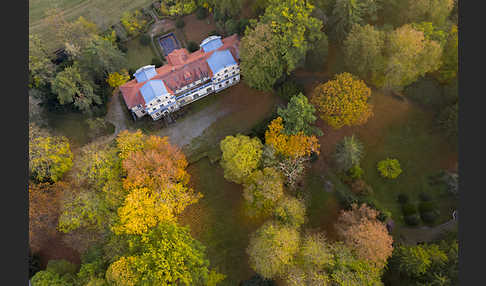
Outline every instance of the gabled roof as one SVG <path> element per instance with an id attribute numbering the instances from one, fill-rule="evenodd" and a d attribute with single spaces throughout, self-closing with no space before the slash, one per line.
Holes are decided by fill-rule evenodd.
<path id="1" fill-rule="evenodd" d="M 233 56 L 229 50 L 224 50 L 222 51 L 215 51 L 207 60 L 207 62 L 213 74 L 215 74 L 221 70 L 229 66 L 237 64 Z"/>
<path id="2" fill-rule="evenodd" d="M 155 66 L 153 65 L 149 65 L 142 67 L 137 70 L 134 75 L 138 83 L 139 82 L 144 82 L 148 80 L 157 74 L 155 70 Z"/>
<path id="3" fill-rule="evenodd" d="M 162 80 L 151 80 L 147 82 L 140 88 L 141 95 L 143 96 L 145 102 L 148 103 L 160 95 L 167 94 L 168 92 Z"/>

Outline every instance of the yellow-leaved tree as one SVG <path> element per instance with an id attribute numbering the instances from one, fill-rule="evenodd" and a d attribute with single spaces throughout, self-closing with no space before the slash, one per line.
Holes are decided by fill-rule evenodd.
<path id="1" fill-rule="evenodd" d="M 109 74 L 107 79 L 106 80 L 109 85 L 114 88 L 118 87 L 130 80 L 130 76 L 128 74 L 127 70 L 123 69 L 120 73 L 116 72 L 111 73 Z"/>
<path id="2" fill-rule="evenodd" d="M 311 97 L 311 102 L 316 106 L 321 118 L 334 128 L 339 128 L 346 126 L 360 125 L 366 123 L 368 119 L 372 116 L 372 105 L 368 102 L 371 95 L 371 91 L 362 80 L 356 79 L 349 73 L 345 73 L 347 72 L 336 75 L 335 79 L 320 85 L 315 88 Z"/>

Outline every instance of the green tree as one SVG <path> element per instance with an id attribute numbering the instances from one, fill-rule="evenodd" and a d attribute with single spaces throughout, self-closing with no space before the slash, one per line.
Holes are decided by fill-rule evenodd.
<path id="1" fill-rule="evenodd" d="M 285 66 L 281 59 L 278 51 L 276 38 L 273 34 L 270 24 L 257 23 L 256 26 L 246 29 L 245 34 L 240 43 L 241 73 L 244 79 L 250 87 L 267 91 L 271 90 L 274 84 L 283 74 Z"/>
<path id="2" fill-rule="evenodd" d="M 387 158 L 387 159 L 378 162 L 377 167 L 378 170 L 383 177 L 388 178 L 394 179 L 400 175 L 402 171 L 399 161 L 396 159 Z"/>
<path id="3" fill-rule="evenodd" d="M 99 78 L 104 78 L 108 76 L 108 74 L 118 71 L 127 66 L 127 61 L 124 53 L 119 50 L 117 46 L 108 40 L 101 37 L 97 37 L 92 40 L 86 48 L 81 51 L 79 56 L 77 59 L 80 69 L 86 72 L 91 76 L 93 80 Z"/>
<path id="4" fill-rule="evenodd" d="M 49 53 L 44 44 L 38 36 L 34 34 L 29 34 L 29 64 L 30 84 L 34 87 L 40 87 L 45 85 L 50 82 L 54 75 L 56 69 L 55 66 L 51 60 L 51 57 Z"/>
<path id="5" fill-rule="evenodd" d="M 30 279 L 32 286 L 74 286 L 73 282 L 69 277 L 63 276 L 55 272 L 50 271 L 46 270 L 43 270 L 38 272 Z"/>
<path id="6" fill-rule="evenodd" d="M 408 9 L 406 10 L 409 22 L 417 22 L 426 21 L 434 23 L 434 25 L 441 26 L 445 23 L 451 12 L 453 8 L 454 4 L 454 0 L 408 0 Z"/>
<path id="7" fill-rule="evenodd" d="M 224 175 L 225 179 L 241 184 L 250 174 L 254 170 L 260 165 L 260 161 L 262 154 L 263 145 L 258 138 L 252 138 L 239 134 L 235 136 L 228 136 L 220 142 L 220 146 L 222 153 L 221 165 L 224 170 Z"/>
<path id="8" fill-rule="evenodd" d="M 320 136 L 322 135 L 322 131 L 316 127 L 311 126 L 317 119 L 314 114 L 316 110 L 313 105 L 309 103 L 307 97 L 300 93 L 297 95 L 292 97 L 287 105 L 285 109 L 278 108 L 277 114 L 282 117 L 284 126 L 284 133 L 291 135 L 291 134 L 295 135 L 301 132 L 308 136 L 315 134 Z"/>
<path id="9" fill-rule="evenodd" d="M 243 192 L 243 196 L 246 200 L 250 216 L 255 216 L 268 214 L 272 212 L 277 202 L 283 195 L 283 177 L 276 169 L 267 167 L 262 170 L 256 170 L 251 173 L 245 181 Z"/>
<path id="10" fill-rule="evenodd" d="M 442 251 L 437 245 L 433 244 L 424 244 L 426 245 L 404 246 L 399 246 L 394 257 L 395 262 L 398 266 L 399 271 L 413 278 L 417 278 L 429 271 L 434 263 L 440 264 L 444 264 L 448 259 L 447 254 Z"/>
<path id="11" fill-rule="evenodd" d="M 77 66 L 73 66 L 71 67 L 66 67 L 61 73 L 60 71 L 52 82 L 52 91 L 56 94 L 60 104 L 67 104 L 73 103 L 75 107 L 84 112 L 88 112 L 93 104 L 101 104 L 101 99 L 99 95 L 95 94 L 93 86 L 81 73 Z"/>
<path id="12" fill-rule="evenodd" d="M 438 118 L 437 117 L 437 122 L 439 126 L 445 133 L 448 138 L 453 142 L 457 141 L 458 131 L 458 103 L 455 104 L 447 107 L 440 112 Z"/>
<path id="13" fill-rule="evenodd" d="M 73 165 L 73 156 L 68 139 L 64 137 L 54 136 L 45 136 L 41 135 L 39 136 L 29 138 L 29 170 L 31 174 L 36 181 L 41 182 L 49 181 L 56 182 L 60 180 L 65 172 L 67 172 Z M 30 127 L 31 129 L 36 127 Z M 32 136 L 36 136 L 34 133 Z"/>
<path id="14" fill-rule="evenodd" d="M 263 277 L 267 279 L 284 274 L 287 266 L 291 265 L 294 254 L 298 251 L 300 238 L 297 230 L 288 226 L 284 226 L 272 221 L 268 221 L 255 232 L 251 237 L 247 252 L 249 256 L 250 267 Z"/>
<path id="15" fill-rule="evenodd" d="M 360 161 L 364 154 L 363 151 L 363 144 L 353 135 L 351 136 L 347 136 L 342 139 L 336 146 L 334 157 L 338 167 L 338 169 L 345 171 L 350 170 L 354 165 L 359 165 Z"/>
<path id="16" fill-rule="evenodd" d="M 365 80 L 372 83 L 376 83 L 385 65 L 384 49 L 386 36 L 385 32 L 376 29 L 371 25 L 360 26 L 355 24 L 347 36 L 343 43 L 344 60 L 347 70 Z"/>
<path id="17" fill-rule="evenodd" d="M 413 23 L 411 24 L 412 28 L 418 31 L 422 31 L 426 40 L 431 40 L 435 41 L 441 45 L 442 47 L 445 42 L 447 35 L 444 31 L 436 26 L 431 22 L 422 22 L 418 23 Z"/>
<path id="18" fill-rule="evenodd" d="M 352 0 L 336 0 L 330 19 L 330 27 L 332 27 L 331 32 L 332 38 L 338 42 L 342 42 L 346 37 L 349 32 L 354 25 L 361 25 L 363 22 L 363 16 L 365 8 L 362 1 Z"/>
<path id="19" fill-rule="evenodd" d="M 129 248 L 127 254 L 116 261 L 109 266 L 106 276 L 108 281 L 116 285 L 172 285 L 176 283 L 183 285 L 205 285 L 209 277 L 209 263 L 205 253 L 205 247 L 198 241 L 191 237 L 187 228 L 177 226 L 175 223 L 163 222 L 148 232 L 141 235 L 134 235 L 129 238 Z"/>
<path id="20" fill-rule="evenodd" d="M 213 7 L 214 11 L 223 15 L 229 16 L 229 17 L 233 18 L 239 15 L 241 10 L 244 3 L 244 1 L 242 0 L 208 0 L 210 6 Z"/>
<path id="21" fill-rule="evenodd" d="M 293 197 L 289 196 L 283 196 L 283 198 L 279 201 L 274 210 L 274 215 L 275 219 L 285 225 L 293 227 L 300 227 L 305 221 L 305 205 L 303 201 Z"/>
<path id="22" fill-rule="evenodd" d="M 270 0 L 264 14 L 260 20 L 264 23 L 268 23 L 271 25 L 273 34 L 276 36 L 277 48 L 281 58 L 285 64 L 285 70 L 288 74 L 296 68 L 298 62 L 304 59 L 306 52 L 311 48 L 313 44 L 320 40 L 323 34 L 321 31 L 322 27 L 322 22 L 311 15 L 315 7 L 309 1 L 295 0 L 286 0 L 282 1 L 276 0 Z"/>

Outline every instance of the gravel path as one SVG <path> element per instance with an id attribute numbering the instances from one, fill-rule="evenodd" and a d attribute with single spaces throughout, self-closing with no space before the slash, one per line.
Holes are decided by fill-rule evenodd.
<path id="1" fill-rule="evenodd" d="M 405 244 L 411 245 L 415 245 L 419 242 L 427 242 L 432 241 L 439 238 L 445 232 L 454 230 L 457 225 L 457 220 L 452 220 L 434 227 L 428 227 L 426 226 L 419 228 L 404 227 L 401 231 L 401 238 Z"/>

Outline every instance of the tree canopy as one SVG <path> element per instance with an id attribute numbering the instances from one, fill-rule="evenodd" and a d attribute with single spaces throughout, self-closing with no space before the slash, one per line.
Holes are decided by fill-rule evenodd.
<path id="1" fill-rule="evenodd" d="M 241 184 L 250 174 L 254 170 L 259 167 L 262 154 L 263 145 L 257 137 L 252 138 L 239 134 L 235 136 L 228 136 L 220 142 L 220 147 L 222 152 L 221 165 L 223 167 L 225 179 Z"/>
<path id="2" fill-rule="evenodd" d="M 35 87 L 40 87 L 48 84 L 53 77 L 56 70 L 55 66 L 51 60 L 51 57 L 48 52 L 44 44 L 41 40 L 37 35 L 29 34 L 29 72 L 31 77 L 30 84 Z"/>
<path id="3" fill-rule="evenodd" d="M 283 195 L 283 178 L 279 171 L 273 168 L 268 167 L 261 170 L 256 170 L 251 173 L 245 181 L 243 192 L 243 196 L 246 200 L 250 215 L 254 216 L 271 213 L 277 202 Z"/>
<path id="4" fill-rule="evenodd" d="M 317 118 L 314 114 L 316 110 L 313 105 L 309 103 L 307 97 L 300 93 L 291 98 L 285 109 L 278 108 L 277 114 L 283 119 L 284 125 L 284 133 L 294 135 L 303 132 L 307 136 L 314 135 L 312 134 L 322 135 L 322 131 L 315 127 L 310 125 L 315 122 Z"/>
<path id="5" fill-rule="evenodd" d="M 342 139 L 336 146 L 336 150 L 334 155 L 337 165 L 338 169 L 346 171 L 350 169 L 354 166 L 359 164 L 361 159 L 363 155 L 363 146 L 361 142 L 353 135 L 351 136 L 347 136 Z"/>
<path id="6" fill-rule="evenodd" d="M 366 123 L 368 119 L 372 116 L 372 105 L 368 103 L 369 99 L 371 95 L 371 91 L 362 80 L 356 79 L 349 73 L 343 73 L 335 76 L 335 79 L 319 85 L 315 88 L 311 97 L 311 102 L 316 106 L 321 118 L 334 128 L 339 128 L 346 126 L 360 125 Z"/>

